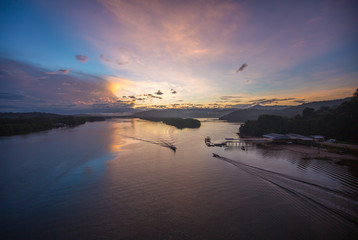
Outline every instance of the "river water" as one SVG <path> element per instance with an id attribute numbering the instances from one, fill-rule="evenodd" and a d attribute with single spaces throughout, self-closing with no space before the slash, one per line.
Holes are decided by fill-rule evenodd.
<path id="1" fill-rule="evenodd" d="M 358 233 L 358 176 L 347 167 L 324 160 L 304 159 L 301 154 L 282 150 L 277 151 L 249 146 L 244 151 L 239 147 L 207 147 L 204 143 L 204 138 L 209 135 L 212 140 L 220 142 L 227 137 L 235 137 L 239 125 L 208 119 L 202 119 L 202 126 L 198 129 L 179 130 L 161 123 L 134 119 L 118 119 L 102 122 L 87 123 L 72 129 L 58 129 L 22 136 L 0 138 L 0 238 L 9 239 L 353 239 Z M 222 158 L 212 158 L 212 153 L 218 153 Z M 178 147 L 175 152 L 169 146 Z"/>

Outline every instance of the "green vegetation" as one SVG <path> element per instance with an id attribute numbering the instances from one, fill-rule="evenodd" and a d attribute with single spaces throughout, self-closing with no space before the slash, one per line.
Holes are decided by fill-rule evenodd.
<path id="1" fill-rule="evenodd" d="M 43 113 L 0 113 L 0 136 L 9 136 L 21 134 L 25 134 L 39 131 L 48 130 L 53 128 L 66 127 L 73 127 L 86 123 L 84 122 L 102 121 L 106 119 L 106 117 L 94 116 L 80 116 L 66 115 L 62 115 Z"/>
<path id="2" fill-rule="evenodd" d="M 249 120 L 257 120 L 259 116 L 264 115 L 276 115 L 284 117 L 293 117 L 298 114 L 301 114 L 305 108 L 313 108 L 315 111 L 323 107 L 329 107 L 333 108 L 338 106 L 342 103 L 350 100 L 352 98 L 344 98 L 346 99 L 341 99 L 325 101 L 306 103 L 301 105 L 288 107 L 284 108 L 277 106 L 271 107 L 273 106 L 256 106 L 246 109 L 240 109 L 222 116 L 218 119 L 225 120 L 229 122 L 237 122 L 242 123 Z"/>
<path id="3" fill-rule="evenodd" d="M 333 138 L 348 141 L 357 141 L 358 131 L 358 88 L 350 101 L 344 102 L 336 108 L 323 107 L 318 110 L 315 110 L 311 108 L 305 108 L 302 113 L 302 115 L 297 115 L 291 118 L 273 115 L 262 115 L 256 120 L 250 120 L 245 122 L 245 124 L 240 127 L 240 134 L 250 136 L 261 136 L 268 133 L 274 132 L 283 134 L 292 132 L 304 135 L 322 135 L 328 138 Z"/>
<path id="4" fill-rule="evenodd" d="M 168 125 L 174 126 L 179 129 L 188 128 L 198 128 L 201 126 L 201 122 L 199 120 L 195 119 L 187 118 L 188 119 L 178 118 L 168 118 L 150 117 L 141 117 L 141 119 L 158 122 L 162 122 Z"/>

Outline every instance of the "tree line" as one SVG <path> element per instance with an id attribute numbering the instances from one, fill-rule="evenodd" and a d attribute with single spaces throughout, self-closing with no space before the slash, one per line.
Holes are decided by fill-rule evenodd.
<path id="1" fill-rule="evenodd" d="M 311 108 L 305 108 L 302 113 L 291 118 L 274 115 L 262 115 L 256 120 L 251 120 L 247 121 L 241 126 L 239 131 L 241 136 L 261 136 L 272 132 L 284 134 L 289 133 L 296 133 L 304 135 L 322 135 L 328 138 L 332 138 L 349 141 L 358 141 L 358 88 L 350 101 L 344 102 L 335 108 L 323 107 L 318 110 L 315 110 Z"/>
<path id="2" fill-rule="evenodd" d="M 190 118 L 182 119 L 184 118 L 170 118 L 152 117 L 140 117 L 141 119 L 146 120 L 158 122 L 162 122 L 168 125 L 174 126 L 179 129 L 188 128 L 198 128 L 201 126 L 201 122 L 199 120 Z"/>
<path id="3" fill-rule="evenodd" d="M 96 116 L 83 116 L 63 115 L 40 113 L 30 113 L 26 114 L 16 113 L 0 113 L 0 136 L 9 136 L 47 130 L 54 128 L 65 127 L 73 127 L 86 123 L 84 122 L 102 121 L 106 119 L 106 117 Z"/>

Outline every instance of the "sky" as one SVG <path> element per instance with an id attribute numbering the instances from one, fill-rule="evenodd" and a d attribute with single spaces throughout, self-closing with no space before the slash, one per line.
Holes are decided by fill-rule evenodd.
<path id="1" fill-rule="evenodd" d="M 268 105 L 296 105 L 308 102 L 351 97 L 358 85 L 358 2 L 354 0 L 293 1 L 221 0 L 191 1 L 131 0 L 70 0 L 55 1 L 35 0 L 3 0 L 0 4 L 0 112 L 38 111 L 75 113 L 96 112 L 127 112 L 133 109 L 207 107 L 213 108 L 224 107 L 240 108 L 257 104 Z"/>

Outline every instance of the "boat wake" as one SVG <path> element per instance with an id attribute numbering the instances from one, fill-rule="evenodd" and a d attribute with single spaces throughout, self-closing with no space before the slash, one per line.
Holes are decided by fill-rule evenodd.
<path id="1" fill-rule="evenodd" d="M 335 189 L 313 183 L 297 178 L 284 174 L 249 165 L 244 163 L 223 157 L 213 153 L 213 157 L 222 160 L 235 166 L 246 172 L 259 178 L 273 185 L 310 203 L 315 206 L 334 214 L 338 218 L 346 220 L 358 226 L 358 201 L 354 198 L 357 197 Z"/>
<path id="2" fill-rule="evenodd" d="M 175 145 L 173 141 L 163 140 L 155 141 L 141 138 L 135 137 L 119 134 L 121 136 L 132 139 L 140 141 L 149 143 L 154 144 L 171 149 L 174 152 L 176 152 L 177 147 Z"/>

